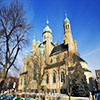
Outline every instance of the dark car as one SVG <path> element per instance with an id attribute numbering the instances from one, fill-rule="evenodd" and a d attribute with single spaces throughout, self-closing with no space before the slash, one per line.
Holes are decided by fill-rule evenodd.
<path id="1" fill-rule="evenodd" d="M 100 100 L 100 93 L 96 93 L 95 96 L 95 100 Z"/>

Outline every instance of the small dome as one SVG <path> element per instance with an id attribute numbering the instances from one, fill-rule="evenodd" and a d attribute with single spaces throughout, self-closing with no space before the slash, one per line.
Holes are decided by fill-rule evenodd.
<path id="1" fill-rule="evenodd" d="M 65 14 L 64 24 L 65 23 L 70 23 L 69 19 L 67 18 L 67 14 Z"/>
<path id="2" fill-rule="evenodd" d="M 46 24 L 46 26 L 43 31 L 44 32 L 48 32 L 52 33 L 52 31 L 49 26 L 49 21 L 47 19 Z"/>
<path id="3" fill-rule="evenodd" d="M 40 44 L 40 41 L 39 40 L 36 42 Z"/>

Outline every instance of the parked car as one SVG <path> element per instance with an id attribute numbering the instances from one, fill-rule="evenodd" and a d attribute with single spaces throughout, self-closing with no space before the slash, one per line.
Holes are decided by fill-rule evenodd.
<path id="1" fill-rule="evenodd" d="M 35 99 L 28 97 L 26 98 L 24 99 L 26 100 L 35 100 Z"/>
<path id="2" fill-rule="evenodd" d="M 1 95 L 0 98 L 0 100 L 3 100 L 3 95 Z"/>
<path id="3" fill-rule="evenodd" d="M 23 100 L 23 99 L 19 97 L 15 97 L 15 98 L 12 99 L 14 100 Z"/>
<path id="4" fill-rule="evenodd" d="M 95 96 L 95 100 L 100 100 L 100 93 L 96 93 Z"/>

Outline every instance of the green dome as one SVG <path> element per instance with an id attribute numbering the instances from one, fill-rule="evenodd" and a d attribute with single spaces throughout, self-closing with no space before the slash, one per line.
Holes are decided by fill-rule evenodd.
<path id="1" fill-rule="evenodd" d="M 43 31 L 44 32 L 48 32 L 52 33 L 52 31 L 49 26 L 49 21 L 47 19 L 46 24 L 46 26 Z"/>
<path id="2" fill-rule="evenodd" d="M 70 23 L 69 19 L 67 18 L 67 14 L 65 14 L 64 24 L 65 23 Z"/>
<path id="3" fill-rule="evenodd" d="M 39 39 L 37 42 L 38 43 L 40 43 Z"/>

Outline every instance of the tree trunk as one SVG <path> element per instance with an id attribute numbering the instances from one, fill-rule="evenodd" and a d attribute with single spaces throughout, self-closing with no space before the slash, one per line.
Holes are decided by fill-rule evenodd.
<path id="1" fill-rule="evenodd" d="M 38 86 L 38 88 L 39 98 L 40 100 L 40 86 Z"/>
<path id="2" fill-rule="evenodd" d="M 0 83 L 0 92 L 1 92 L 3 84 L 4 84 L 4 80 L 3 79 Z"/>

